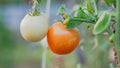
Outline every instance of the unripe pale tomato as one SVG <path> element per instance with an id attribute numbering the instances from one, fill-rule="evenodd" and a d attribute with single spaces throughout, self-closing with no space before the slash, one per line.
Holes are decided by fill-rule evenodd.
<path id="1" fill-rule="evenodd" d="M 63 23 L 59 22 L 58 22 L 54 24 L 49 28 L 47 35 L 47 39 L 49 48 L 55 53 L 58 54 L 62 55 L 67 54 L 71 52 L 76 48 L 80 41 L 80 34 L 78 29 L 76 28 L 69 30 L 67 30 L 65 25 Z"/>
<path id="2" fill-rule="evenodd" d="M 24 39 L 31 42 L 37 42 L 43 39 L 46 35 L 48 31 L 48 27 L 49 21 L 46 15 L 45 14 L 41 14 L 38 16 L 30 16 L 28 13 L 23 19 L 20 25 L 20 31 Z"/>

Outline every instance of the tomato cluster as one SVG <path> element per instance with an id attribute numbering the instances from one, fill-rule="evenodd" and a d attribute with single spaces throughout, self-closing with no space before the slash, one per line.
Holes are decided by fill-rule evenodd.
<path id="1" fill-rule="evenodd" d="M 38 16 L 31 16 L 27 14 L 22 21 L 20 26 L 20 30 L 22 35 L 25 40 L 32 42 L 37 42 L 41 40 L 47 35 L 47 39 L 49 48 L 55 53 L 58 54 L 67 54 L 71 52 L 76 48 L 80 41 L 80 34 L 78 29 L 76 28 L 69 30 L 67 30 L 65 25 L 61 22 L 58 22 L 54 24 L 49 28 L 48 27 L 49 22 L 47 17 L 43 14 L 42 14 Z"/>
<path id="2" fill-rule="evenodd" d="M 54 53 L 62 55 L 70 53 L 76 48 L 80 41 L 80 35 L 79 30 L 75 27 L 71 29 L 68 30 L 67 27 L 68 26 L 64 23 L 68 22 L 65 20 L 61 22 L 59 22 L 59 21 L 55 23 L 49 28 L 49 22 L 48 17 L 44 14 L 40 13 L 38 8 L 39 4 L 40 3 L 36 0 L 35 0 L 35 4 L 33 4 L 32 11 L 27 14 L 23 19 L 21 22 L 20 26 L 20 30 L 22 37 L 26 40 L 30 42 L 37 42 L 42 40 L 46 35 L 47 39 L 46 40 L 51 51 L 55 52 Z M 67 14 L 63 14 L 63 17 L 64 19 L 68 17 Z"/>

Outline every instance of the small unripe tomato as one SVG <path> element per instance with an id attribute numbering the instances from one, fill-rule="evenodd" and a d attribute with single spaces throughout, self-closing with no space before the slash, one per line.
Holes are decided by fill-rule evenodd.
<path id="1" fill-rule="evenodd" d="M 78 29 L 76 28 L 69 30 L 66 29 L 66 27 L 63 23 L 59 22 L 58 22 L 54 24 L 49 28 L 47 35 L 47 37 L 48 45 L 52 52 L 56 53 L 57 54 L 62 55 L 70 53 L 76 48 L 80 41 L 80 34 Z"/>
<path id="2" fill-rule="evenodd" d="M 39 16 L 30 16 L 28 13 L 23 19 L 20 25 L 20 30 L 22 37 L 26 40 L 30 42 L 37 42 L 43 39 L 46 35 L 48 31 L 48 27 L 49 23 L 48 17 L 44 14 L 40 14 Z"/>

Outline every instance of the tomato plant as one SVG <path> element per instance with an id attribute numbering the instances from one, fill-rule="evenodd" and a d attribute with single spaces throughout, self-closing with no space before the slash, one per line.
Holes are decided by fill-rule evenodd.
<path id="1" fill-rule="evenodd" d="M 118 15 L 116 19 L 115 11 L 113 10 L 102 10 L 102 11 L 98 9 L 97 2 L 99 1 L 95 0 L 86 0 L 84 4 L 79 6 L 74 12 L 71 13 L 73 14 L 68 14 L 68 12 L 67 12 L 65 7 L 62 5 L 59 9 L 58 15 L 59 14 L 60 16 L 61 14 L 64 20 L 63 21 L 66 26 L 66 27 L 68 30 L 74 28 L 83 23 L 88 23 L 88 27 L 90 28 L 91 27 L 93 26 L 93 34 L 97 36 L 101 35 L 105 36 L 102 34 L 107 33 L 109 33 L 107 34 L 111 36 L 109 36 L 110 38 L 108 39 L 112 40 L 113 43 L 113 40 L 117 40 L 115 41 L 114 41 L 116 45 L 114 46 L 117 52 L 116 54 L 118 55 L 118 59 L 116 59 L 120 61 L 120 53 L 119 55 L 120 49 L 120 43 L 117 41 L 120 40 L 120 35 L 119 22 L 120 18 L 119 20 L 119 13 L 120 15 L 119 10 L 120 10 L 119 1 L 117 0 L 107 0 L 103 1 L 105 5 L 106 4 L 108 6 L 112 7 L 114 9 L 118 9 L 117 10 L 117 15 Z M 114 24 L 118 24 L 116 26 L 116 30 L 115 27 L 111 26 Z M 109 28 L 112 27 L 112 30 Z M 116 4 L 117 4 L 117 8 L 116 8 Z M 115 33 L 115 37 L 114 35 Z M 92 26 L 91 25 L 92 23 Z"/>
<path id="2" fill-rule="evenodd" d="M 104 0 L 102 4 L 104 4 L 108 7 L 113 8 L 108 10 L 109 9 L 100 10 L 97 4 L 99 3 L 99 0 L 85 0 L 83 4 L 78 6 L 77 8 L 70 13 L 67 12 L 66 9 L 65 5 L 63 5 L 58 9 L 58 13 L 57 14 L 62 16 L 62 20 L 59 21 L 61 22 L 54 23 L 48 30 L 48 20 L 42 13 L 38 12 L 38 8 L 40 1 L 41 0 L 35 0 L 34 3 L 32 10 L 29 14 L 26 15 L 22 21 L 21 26 L 21 33 L 24 38 L 29 41 L 34 42 L 39 41 L 44 38 L 47 33 L 47 39 L 48 45 L 51 51 L 52 51 L 57 54 L 64 55 L 70 53 L 76 48 L 80 41 L 80 34 L 77 28 L 78 26 L 84 24 L 82 23 L 86 23 L 88 26 L 85 28 L 91 28 L 92 30 L 92 34 L 95 38 L 95 47 L 91 48 L 91 52 L 94 52 L 98 55 L 97 52 L 95 52 L 95 49 L 97 50 L 97 47 L 99 52 L 100 50 L 100 57 L 104 58 L 104 56 L 102 56 L 102 53 L 106 53 L 104 49 L 108 49 L 107 45 L 103 39 L 102 38 L 106 35 L 108 36 L 107 39 L 107 41 L 109 36 L 110 41 L 112 41 L 113 44 L 115 49 L 115 56 L 119 56 L 114 60 L 120 61 L 120 41 L 119 43 L 120 37 L 120 23 L 119 25 L 120 17 L 120 4 L 119 6 L 120 1 L 118 0 Z M 115 24 L 115 26 L 111 26 L 114 24 Z M 101 68 L 102 68 L 102 62 L 101 64 Z M 116 16 L 116 12 L 117 10 L 117 14 Z M 102 46 L 98 46 L 98 44 L 100 45 Z M 103 37 L 101 37 L 102 35 Z M 86 48 L 85 50 L 87 50 Z"/>
<path id="3" fill-rule="evenodd" d="M 56 22 L 58 23 L 55 23 L 49 28 L 47 36 L 48 44 L 48 45 L 50 48 L 54 53 L 64 55 L 62 54 L 67 54 L 71 52 L 76 48 L 80 41 L 80 34 L 78 29 L 76 28 L 70 29 L 72 30 L 67 30 L 65 25 L 61 22 Z"/>

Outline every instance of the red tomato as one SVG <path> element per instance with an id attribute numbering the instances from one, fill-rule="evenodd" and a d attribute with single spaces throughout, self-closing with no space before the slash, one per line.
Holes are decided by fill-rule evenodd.
<path id="1" fill-rule="evenodd" d="M 80 34 L 78 29 L 76 28 L 69 30 L 67 30 L 65 25 L 63 23 L 59 22 L 58 22 L 54 24 L 49 28 L 47 35 L 47 39 L 49 48 L 55 53 L 58 54 L 62 55 L 67 54 L 71 52 L 76 48 L 80 41 Z"/>

